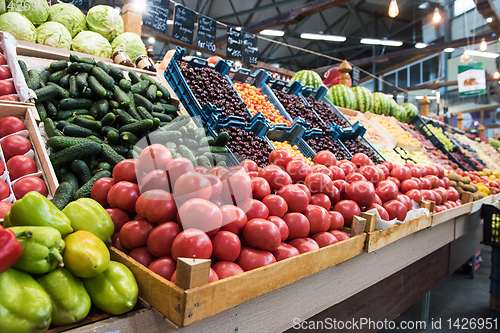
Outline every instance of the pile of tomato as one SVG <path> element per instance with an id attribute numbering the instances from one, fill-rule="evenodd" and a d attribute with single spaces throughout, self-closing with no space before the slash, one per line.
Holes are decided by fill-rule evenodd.
<path id="1" fill-rule="evenodd" d="M 279 112 L 270 101 L 268 101 L 266 96 L 262 93 L 262 89 L 247 83 L 234 82 L 235 87 L 238 92 L 243 100 L 246 104 L 253 117 L 257 112 L 261 112 L 265 117 L 271 121 L 271 124 L 285 124 L 290 127 L 294 122 L 289 121 L 282 115 Z"/>

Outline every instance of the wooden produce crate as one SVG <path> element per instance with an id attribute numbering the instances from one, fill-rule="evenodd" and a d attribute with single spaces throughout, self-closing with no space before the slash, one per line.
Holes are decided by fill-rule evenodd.
<path id="1" fill-rule="evenodd" d="M 289 284 L 354 257 L 362 253 L 367 235 L 362 233 L 347 240 L 310 252 L 280 261 L 276 263 L 198 287 L 185 290 L 173 283 L 154 273 L 127 255 L 113 247 L 110 248 L 111 259 L 125 264 L 133 273 L 139 285 L 139 295 L 141 299 L 158 310 L 169 320 L 179 327 L 191 324 L 278 289 Z"/>
<path id="2" fill-rule="evenodd" d="M 466 203 L 462 205 L 433 215 L 431 227 L 433 227 L 445 222 L 452 220 L 459 216 L 470 213 L 472 208 L 473 204 L 471 201 L 470 203 Z"/>
<path id="3" fill-rule="evenodd" d="M 490 196 L 485 197 L 482 199 L 472 202 L 472 207 L 470 213 L 471 214 L 472 214 L 480 210 L 483 204 L 491 204 L 493 201 L 493 196 L 490 195 Z"/>

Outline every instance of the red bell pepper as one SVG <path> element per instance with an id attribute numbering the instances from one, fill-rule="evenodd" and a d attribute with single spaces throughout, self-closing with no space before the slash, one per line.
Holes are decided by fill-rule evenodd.
<path id="1" fill-rule="evenodd" d="M 17 235 L 13 232 L 0 226 L 0 274 L 1 274 L 10 268 L 16 263 L 22 252 L 22 246 L 18 240 L 17 241 L 17 237 L 22 235 Z M 26 235 L 26 232 L 22 233 L 22 234 Z"/>

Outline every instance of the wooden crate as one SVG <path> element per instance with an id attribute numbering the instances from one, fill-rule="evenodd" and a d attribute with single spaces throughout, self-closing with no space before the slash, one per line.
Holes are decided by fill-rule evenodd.
<path id="1" fill-rule="evenodd" d="M 466 214 L 469 214 L 472 208 L 473 203 L 467 203 L 462 205 L 433 215 L 432 220 L 431 226 L 433 227 L 445 222 L 450 221 L 454 219 L 459 216 Z"/>
<path id="2" fill-rule="evenodd" d="M 154 273 L 121 251 L 111 247 L 111 259 L 125 264 L 133 273 L 139 285 L 139 296 L 147 303 L 155 308 L 176 325 L 180 327 L 188 325 L 278 289 L 289 284 L 354 257 L 362 253 L 367 235 L 362 233 L 347 240 L 310 252 L 231 277 L 195 288 L 185 290 Z"/>
<path id="3" fill-rule="evenodd" d="M 493 196 L 490 195 L 490 196 L 485 197 L 482 199 L 472 202 L 472 207 L 470 212 L 469 213 L 471 214 L 476 212 L 480 210 L 483 204 L 491 204 L 493 201 Z"/>

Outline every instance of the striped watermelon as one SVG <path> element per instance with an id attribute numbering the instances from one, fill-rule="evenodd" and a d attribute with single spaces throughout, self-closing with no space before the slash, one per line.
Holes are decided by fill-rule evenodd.
<path id="1" fill-rule="evenodd" d="M 388 115 L 392 116 L 397 118 L 398 112 L 398 105 L 396 101 L 392 98 L 388 98 L 389 102 L 389 108 Z"/>
<path id="2" fill-rule="evenodd" d="M 328 88 L 332 96 L 331 101 L 335 106 L 343 107 L 354 110 L 356 109 L 356 99 L 354 94 L 349 87 L 339 84 Z"/>
<path id="3" fill-rule="evenodd" d="M 373 95 L 369 89 L 365 87 L 359 86 L 357 86 L 352 88 L 352 92 L 354 93 L 357 105 L 357 110 L 363 112 L 370 111 L 372 110 L 374 101 L 373 100 Z"/>
<path id="4" fill-rule="evenodd" d="M 389 113 L 389 100 L 385 95 L 385 94 L 380 92 L 376 92 L 374 93 L 373 94 L 374 102 L 373 113 L 383 115 L 388 115 Z"/>
<path id="5" fill-rule="evenodd" d="M 314 87 L 315 90 L 319 87 L 323 85 L 322 79 L 320 75 L 317 73 L 313 71 L 309 70 L 303 70 L 296 72 L 294 76 L 292 77 L 291 81 L 298 81 L 302 82 L 305 86 L 310 86 Z"/>
<path id="6" fill-rule="evenodd" d="M 396 116 L 395 116 L 398 120 L 402 122 L 406 122 L 407 116 L 407 112 L 405 108 L 401 105 L 398 105 L 398 111 Z"/>
<path id="7" fill-rule="evenodd" d="M 406 117 L 404 121 L 406 122 L 410 122 L 413 118 L 419 114 L 419 110 L 418 109 L 414 104 L 410 103 L 403 103 L 401 106 L 405 108 L 406 112 Z"/>

